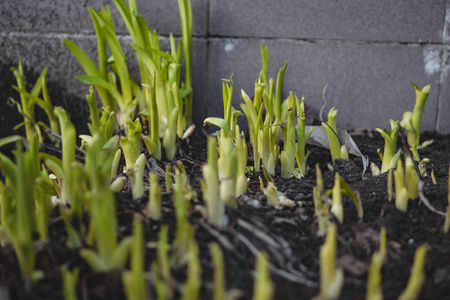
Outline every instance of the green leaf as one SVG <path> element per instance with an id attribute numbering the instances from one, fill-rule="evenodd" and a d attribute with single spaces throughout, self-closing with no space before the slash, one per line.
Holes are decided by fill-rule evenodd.
<path id="1" fill-rule="evenodd" d="M 227 123 L 225 119 L 213 117 L 209 117 L 204 120 L 204 125 L 211 124 L 215 125 L 224 130 L 225 134 L 228 135 L 231 133 L 230 124 Z"/>
<path id="2" fill-rule="evenodd" d="M 62 38 L 64 43 L 78 60 L 88 75 L 97 76 L 97 77 L 101 77 L 101 75 L 99 71 L 95 65 L 86 53 L 77 45 L 73 42 L 67 39 Z"/>
<path id="3" fill-rule="evenodd" d="M 3 138 L 0 139 L 0 147 L 1 147 L 8 144 L 16 142 L 23 140 L 23 137 L 22 137 L 18 135 L 12 135 L 14 136 L 10 136 Z"/>

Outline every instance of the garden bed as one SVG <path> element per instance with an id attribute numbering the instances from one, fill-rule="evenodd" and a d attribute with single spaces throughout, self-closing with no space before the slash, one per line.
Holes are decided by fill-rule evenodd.
<path id="1" fill-rule="evenodd" d="M 189 140 L 181 143 L 177 157 L 185 166 L 192 185 L 198 195 L 198 202 L 191 203 L 189 220 L 195 229 L 195 238 L 198 243 L 202 270 L 201 299 L 211 299 L 214 288 L 213 281 L 214 268 L 211 259 L 209 248 L 210 242 L 216 242 L 220 245 L 224 255 L 227 290 L 238 289 L 243 293 L 241 299 L 252 299 L 256 253 L 262 250 L 268 253 L 271 266 L 271 277 L 275 285 L 274 299 L 310 299 L 319 294 L 319 252 L 325 238 L 316 236 L 317 227 L 312 194 L 316 181 L 314 166 L 320 164 L 326 189 L 332 188 L 335 173 L 326 166 L 330 161 L 329 150 L 313 146 L 306 146 L 310 153 L 308 164 L 311 170 L 304 179 L 285 179 L 273 175 L 277 189 L 296 202 L 295 207 L 279 209 L 267 205 L 265 195 L 260 191 L 258 173 L 250 177 L 248 191 L 237 199 L 238 208 L 226 208 L 229 224 L 221 228 L 211 225 L 204 219 L 198 206 L 202 204 L 202 195 L 200 187 L 201 170 L 206 160 L 206 139 L 197 133 Z M 387 258 L 382 271 L 382 282 L 384 299 L 396 299 L 405 288 L 409 278 L 416 248 L 425 243 L 429 246 L 425 267 L 426 278 L 419 299 L 441 299 L 450 293 L 450 238 L 442 233 L 444 218 L 432 212 L 420 200 L 410 201 L 407 212 L 403 213 L 397 210 L 394 203 L 388 201 L 386 173 L 376 177 L 366 173 L 362 179 L 362 164 L 359 158 L 351 156 L 349 161 L 337 160 L 334 167 L 354 191 L 360 192 L 364 210 L 363 220 L 358 219 L 355 207 L 351 201 L 344 197 L 344 223 L 340 224 L 334 220 L 338 227 L 338 241 L 337 264 L 344 269 L 344 284 L 340 299 L 365 299 L 368 269 L 372 254 L 379 249 L 379 234 L 381 226 L 385 226 L 387 231 Z M 61 274 L 60 269 L 62 265 L 80 269 L 77 287 L 79 299 L 125 299 L 120 272 L 94 273 L 80 256 L 78 250 L 66 247 L 67 236 L 62 219 L 56 207 L 49 221 L 49 241 L 34 243 L 37 254 L 36 269 L 44 271 L 44 278 L 32 284 L 22 276 L 12 246 L 0 247 L 0 284 L 2 293 L 12 299 L 63 299 Z M 433 169 L 437 184 L 433 184 L 430 177 L 424 178 L 424 194 L 434 208 L 446 212 L 448 187 L 448 163 L 450 159 L 450 137 L 428 133 L 423 135 L 424 139 L 434 138 L 434 143 L 422 151 L 420 156 L 431 158 L 427 168 L 429 175 Z M 147 195 L 137 202 L 132 200 L 131 193 L 126 188 L 116 196 L 117 205 L 118 237 L 122 238 L 131 234 L 133 216 L 142 212 L 148 200 Z M 145 244 L 157 241 L 161 225 L 169 225 L 169 240 L 173 240 L 176 225 L 173 201 L 170 193 L 163 193 L 162 219 L 157 221 L 145 220 Z M 378 162 L 376 151 L 384 142 L 378 133 L 372 137 L 360 136 L 353 137 L 361 152 L 372 161 Z M 175 299 L 180 296 L 181 287 L 186 280 L 186 268 L 171 269 L 174 280 Z M 145 251 L 145 267 L 147 271 L 156 257 L 155 249 L 147 247 Z M 155 292 L 150 273 L 147 282 L 153 297 Z M 168 162 L 158 161 L 163 170 Z"/>

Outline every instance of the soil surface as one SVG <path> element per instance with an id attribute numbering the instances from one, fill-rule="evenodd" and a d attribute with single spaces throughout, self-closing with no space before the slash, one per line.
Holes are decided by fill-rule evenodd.
<path id="1" fill-rule="evenodd" d="M 369 170 L 362 176 L 363 166 L 360 158 L 351 156 L 349 161 L 337 160 L 332 172 L 327 165 L 332 161 L 328 150 L 308 145 L 307 149 L 310 153 L 308 160 L 309 172 L 304 179 L 273 177 L 278 190 L 297 203 L 294 207 L 279 209 L 269 206 L 264 195 L 260 190 L 258 174 L 250 176 L 248 191 L 237 199 L 238 208 L 227 208 L 228 226 L 219 228 L 208 224 L 198 208 L 203 203 L 200 185 L 202 167 L 206 159 L 206 139 L 200 134 L 196 134 L 187 141 L 180 142 L 180 150 L 176 158 L 183 162 L 199 200 L 191 206 L 190 222 L 195 229 L 195 237 L 199 245 L 202 270 L 201 299 L 211 299 L 213 288 L 213 268 L 208 243 L 217 242 L 224 253 L 227 290 L 238 289 L 242 294 L 241 299 L 251 299 L 254 279 L 255 257 L 259 250 L 265 250 L 270 256 L 271 277 L 275 285 L 275 299 L 311 299 L 319 294 L 319 252 L 325 238 L 316 236 L 317 219 L 314 215 L 312 191 L 316 183 L 315 165 L 319 163 L 326 189 L 333 187 L 335 172 L 339 172 L 352 189 L 360 193 L 364 210 L 364 219 L 358 219 L 355 206 L 350 199 L 344 197 L 344 220 L 342 224 L 333 219 L 338 229 L 337 263 L 344 271 L 345 280 L 340 299 L 365 299 L 368 267 L 372 256 L 379 247 L 379 231 L 383 225 L 387 230 L 387 258 L 382 271 L 382 282 L 384 299 L 396 299 L 407 285 L 416 248 L 426 242 L 428 249 L 425 269 L 426 277 L 419 299 L 444 299 L 450 295 L 450 237 L 443 234 L 444 217 L 432 212 L 419 200 L 410 201 L 407 212 L 403 213 L 397 210 L 394 203 L 388 201 L 386 173 L 373 178 Z M 79 299 L 125 299 L 120 272 L 104 273 L 94 273 L 79 255 L 79 250 L 67 248 L 65 244 L 67 237 L 59 212 L 56 208 L 49 223 L 50 239 L 46 242 L 36 242 L 37 260 L 36 268 L 44 271 L 44 278 L 34 284 L 30 284 L 21 275 L 13 249 L 9 244 L 0 248 L 0 299 L 3 295 L 11 299 L 63 299 L 60 266 L 65 265 L 80 268 L 77 290 Z M 448 174 L 450 158 L 450 136 L 441 136 L 431 133 L 424 133 L 420 140 L 434 139 L 434 144 L 420 151 L 420 157 L 431 159 L 427 165 L 428 177 L 424 178 L 424 195 L 436 210 L 444 212 L 448 204 Z M 141 213 L 146 204 L 147 196 L 137 202 L 132 202 L 130 190 L 124 189 L 117 197 L 118 236 L 122 238 L 130 234 L 134 214 Z M 173 240 L 176 223 L 173 203 L 169 193 L 163 193 L 163 215 L 160 221 L 148 221 L 146 228 L 146 242 L 157 241 L 161 225 L 169 225 L 169 239 Z M 370 133 L 374 136 L 361 135 L 353 137 L 361 152 L 378 165 L 382 165 L 376 150 L 384 147 L 384 141 L 378 133 Z M 184 284 L 186 277 L 186 268 L 172 269 L 176 289 L 175 298 L 179 298 L 180 287 Z M 145 248 L 146 271 L 156 256 L 155 248 Z M 155 294 L 151 276 L 149 272 L 148 281 L 153 299 Z M 433 169 L 437 184 L 433 184 L 430 175 Z M 167 161 L 156 162 L 164 169 Z"/>

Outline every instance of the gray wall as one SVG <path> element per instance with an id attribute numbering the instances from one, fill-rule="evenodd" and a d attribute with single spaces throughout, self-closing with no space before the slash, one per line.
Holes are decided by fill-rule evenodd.
<path id="1" fill-rule="evenodd" d="M 370 127 L 388 127 L 390 118 L 399 119 L 405 110 L 412 110 L 416 98 L 409 80 L 421 86 L 431 84 L 432 88 L 424 114 L 423 129 L 450 133 L 450 58 L 450 0 L 400 0 L 364 1 L 358 0 L 336 1 L 312 0 L 235 0 L 231 1 L 207 0 L 192 0 L 194 30 L 194 67 L 195 111 L 194 116 L 198 124 L 207 116 L 218 116 L 222 115 L 221 92 L 221 79 L 232 76 L 235 86 L 234 105 L 239 106 L 241 87 L 251 96 L 261 65 L 259 44 L 269 44 L 269 75 L 274 77 L 285 61 L 289 61 L 285 77 L 285 93 L 292 91 L 299 95 L 305 94 L 307 103 L 317 115 L 322 105 L 322 92 L 326 84 L 327 112 L 333 105 L 339 110 L 338 126 L 346 128 Z M 86 51 L 95 55 L 95 36 L 87 10 L 88 6 L 100 7 L 113 2 L 105 0 L 76 1 L 72 0 L 2 0 L 0 4 L 0 63 L 14 65 L 21 56 L 24 64 L 38 72 L 47 66 L 50 80 L 57 80 L 72 93 L 77 93 L 83 100 L 88 88 L 72 77 L 83 72 L 60 39 L 66 37 L 80 44 Z M 180 36 L 177 0 L 137 0 L 138 8 L 151 27 L 167 38 L 170 32 Z M 123 36 L 124 44 L 130 40 L 116 10 L 116 27 Z"/>

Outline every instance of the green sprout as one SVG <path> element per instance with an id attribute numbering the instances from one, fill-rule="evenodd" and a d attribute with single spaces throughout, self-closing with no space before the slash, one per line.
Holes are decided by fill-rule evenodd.
<path id="1" fill-rule="evenodd" d="M 215 225 L 221 225 L 226 223 L 226 219 L 224 203 L 220 197 L 220 185 L 218 176 L 217 157 L 217 147 L 215 137 L 209 136 L 207 141 L 208 147 L 207 151 L 208 155 L 207 159 L 208 163 L 203 167 L 203 176 L 204 178 L 202 187 L 203 191 L 203 198 L 204 198 L 207 210 L 207 214 L 209 222 Z"/>
<path id="2" fill-rule="evenodd" d="M 147 294 L 146 280 L 144 270 L 144 231 L 142 222 L 135 218 L 133 226 L 132 242 L 131 247 L 131 270 L 122 273 L 122 279 L 127 297 L 128 300 L 134 299 L 139 300 L 143 300 L 147 299 Z"/>
<path id="3" fill-rule="evenodd" d="M 144 90 L 149 100 L 150 116 L 151 121 L 150 126 L 150 136 L 142 135 L 143 140 L 148 149 L 150 154 L 157 159 L 162 159 L 161 147 L 161 143 L 159 137 L 159 118 L 158 107 L 156 102 L 156 98 L 155 89 L 148 85 L 143 84 Z M 153 86 L 157 85 L 156 84 L 156 76 L 154 76 Z"/>
<path id="4" fill-rule="evenodd" d="M 434 173 L 434 169 L 432 169 L 431 174 L 432 183 L 435 185 L 437 185 L 437 183 L 436 178 Z"/>
<path id="5" fill-rule="evenodd" d="M 15 169 L 15 207 L 16 227 L 12 233 L 13 244 L 18 258 L 20 267 L 23 273 L 32 277 L 34 272 L 35 254 L 32 235 L 36 227 L 36 218 L 34 212 L 34 207 L 33 188 L 33 184 L 39 173 L 38 144 L 36 135 L 34 135 L 31 146 L 29 151 L 23 153 L 20 142 L 17 145 L 17 149 L 15 153 L 16 164 Z"/>
<path id="6" fill-rule="evenodd" d="M 80 247 L 82 243 L 81 231 L 82 223 L 82 216 L 84 196 L 82 192 L 85 190 L 86 183 L 85 182 L 84 169 L 81 163 L 77 162 L 75 158 L 76 150 L 76 131 L 72 122 L 70 121 L 68 113 L 62 107 L 55 107 L 55 113 L 58 117 L 59 125 L 61 129 L 62 149 L 62 160 L 45 153 L 40 154 L 44 160 L 45 164 L 53 173 L 52 175 L 57 178 L 58 184 L 55 188 L 59 197 L 58 201 L 61 215 L 63 218 L 68 234 L 67 246 L 71 247 Z"/>
<path id="7" fill-rule="evenodd" d="M 388 172 L 388 188 L 387 186 L 388 200 L 391 201 L 392 201 L 393 197 L 393 175 L 392 170 L 394 169 L 390 168 Z"/>
<path id="8" fill-rule="evenodd" d="M 400 158 L 397 163 L 397 168 L 394 172 L 396 197 L 395 195 L 396 202 L 396 206 L 399 210 L 403 211 L 407 211 L 408 201 L 409 199 L 413 200 L 418 198 L 419 194 L 418 187 L 419 180 L 419 176 L 416 171 L 414 163 L 412 158 L 408 156 L 406 159 L 405 167 L 406 171 L 404 173 L 402 162 Z M 389 181 L 388 186 L 389 188 Z"/>
<path id="9" fill-rule="evenodd" d="M 408 202 L 408 191 L 405 186 L 404 179 L 404 174 L 403 165 L 401 159 L 399 159 L 397 163 L 397 168 L 394 172 L 395 184 L 395 204 L 397 209 L 404 212 L 407 210 Z"/>
<path id="10" fill-rule="evenodd" d="M 379 128 L 375 129 L 382 135 L 385 141 L 384 152 L 382 155 L 380 150 L 377 151 L 382 161 L 381 173 L 386 173 L 390 168 L 395 168 L 397 161 L 401 153 L 400 149 L 396 154 L 396 148 L 397 138 L 399 133 L 400 127 L 399 122 L 391 120 L 390 119 L 391 131 L 386 130 L 388 129 L 382 130 Z"/>
<path id="11" fill-rule="evenodd" d="M 172 294 L 173 280 L 171 276 L 170 269 L 171 268 L 170 261 L 168 255 L 168 250 L 170 247 L 168 243 L 168 225 L 164 225 L 160 229 L 156 252 L 157 252 L 156 262 L 155 260 L 152 264 L 152 271 L 156 293 L 159 299 L 172 299 Z"/>
<path id="12" fill-rule="evenodd" d="M 165 133 L 163 139 L 163 145 L 165 149 L 165 157 L 170 160 L 174 160 L 173 159 L 176 153 L 177 147 L 176 141 L 177 137 L 177 129 L 178 111 L 179 111 L 178 107 L 175 107 L 171 113 L 168 120 L 168 124 L 165 130 Z"/>
<path id="13" fill-rule="evenodd" d="M 88 243 L 95 249 L 81 249 L 80 254 L 95 272 L 103 272 L 123 268 L 127 260 L 129 249 L 132 239 L 127 237 L 119 243 L 117 239 L 117 224 L 115 215 L 115 200 L 113 192 L 110 189 L 110 180 L 111 164 L 117 150 L 117 137 L 113 137 L 105 144 L 101 143 L 99 135 L 96 134 L 87 146 L 85 158 L 86 162 L 85 167 L 87 178 L 90 184 L 87 193 L 86 205 L 91 216 L 91 220 L 88 238 Z"/>
<path id="14" fill-rule="evenodd" d="M 211 243 L 209 248 L 210 248 L 211 255 L 214 267 L 214 283 L 213 296 L 213 300 L 225 300 L 225 270 L 224 263 L 223 254 L 220 247 L 217 243 Z"/>
<path id="15" fill-rule="evenodd" d="M 79 270 L 80 269 L 76 268 L 71 271 L 69 270 L 67 266 L 63 266 L 61 270 L 63 283 L 64 297 L 64 299 L 69 300 L 76 300 L 78 299 L 76 291 L 76 287 L 78 279 L 79 274 Z"/>
<path id="16" fill-rule="evenodd" d="M 191 67 L 192 47 L 192 23 L 191 10 L 189 1 L 179 1 L 183 38 L 176 44 L 172 34 L 170 37 L 170 53 L 162 51 L 160 40 L 156 32 L 150 30 L 143 17 L 138 14 L 135 0 L 130 0 L 128 7 L 123 0 L 113 0 L 125 24 L 132 39 L 131 46 L 135 52 L 138 61 L 140 72 L 140 84 L 130 77 L 127 65 L 127 59 L 117 37 L 109 8 L 98 11 L 92 8 L 89 9 L 96 33 L 98 48 L 98 68 L 84 51 L 74 43 L 65 39 L 64 43 L 79 61 L 87 75 L 76 76 L 80 81 L 94 86 L 100 96 L 104 107 L 118 115 L 119 129 L 127 131 L 127 136 L 122 139 L 121 143 L 126 143 L 126 139 L 130 139 L 130 121 L 135 117 L 135 111 L 138 105 L 140 122 L 149 128 L 149 135 L 143 134 L 142 137 L 151 155 L 157 159 L 162 158 L 160 137 L 165 148 L 165 155 L 167 159 L 172 160 L 176 152 L 176 139 L 186 136 L 185 127 L 191 123 L 192 107 Z M 126 150 L 124 154 L 127 162 L 127 169 L 131 168 L 140 153 Z M 180 82 L 181 63 L 184 50 L 185 72 L 185 82 L 182 86 Z M 107 58 L 107 52 L 111 52 L 111 58 Z M 137 141 L 131 143 L 136 147 Z M 123 148 L 130 148 L 126 144 Z"/>
<path id="17" fill-rule="evenodd" d="M 425 105 L 432 85 L 428 85 L 421 89 L 418 86 L 411 82 L 411 83 L 415 89 L 416 95 L 416 102 L 414 107 L 413 112 L 408 111 L 404 113 L 401 123 L 401 126 L 408 130 L 407 139 L 408 143 L 410 147 L 416 146 L 417 148 L 420 144 L 420 135 L 422 118 Z"/>
<path id="18" fill-rule="evenodd" d="M 132 169 L 127 169 L 125 173 L 129 178 L 131 182 L 132 194 L 132 196 L 133 200 L 137 200 L 144 196 L 144 174 L 146 158 L 144 154 L 141 154 L 137 159 Z"/>
<path id="19" fill-rule="evenodd" d="M 97 68 L 94 63 L 84 51 L 74 43 L 67 39 L 63 39 L 65 44 L 80 63 L 87 75 L 80 75 L 76 78 L 84 83 L 95 86 L 99 94 L 104 105 L 114 108 L 118 107 L 121 115 L 127 115 L 129 106 L 133 101 L 132 86 L 129 73 L 126 64 L 126 59 L 114 29 L 110 10 L 103 9 L 99 12 L 92 8 L 89 9 L 96 33 L 98 45 L 99 67 Z M 120 80 L 120 92 L 115 83 L 115 76 L 108 72 L 108 62 L 106 45 L 108 45 L 112 55 L 112 58 L 110 66 L 116 73 Z M 122 121 L 120 116 L 119 121 Z"/>
<path id="20" fill-rule="evenodd" d="M 344 278 L 344 274 L 342 269 L 336 269 L 336 259 L 337 237 L 337 229 L 335 224 L 329 223 L 327 233 L 325 241 L 320 250 L 320 295 L 320 299 L 323 300 L 338 299 L 343 284 Z"/>
<path id="21" fill-rule="evenodd" d="M 141 134 L 142 127 L 141 123 L 139 119 L 137 119 L 133 122 L 130 117 L 124 115 L 124 121 L 127 126 L 128 137 L 122 136 L 120 139 L 120 143 L 125 158 L 126 166 L 126 170 L 130 170 L 132 169 L 140 154 L 140 150 Z"/>
<path id="22" fill-rule="evenodd" d="M 418 186 L 419 180 L 419 176 L 415 169 L 415 165 L 412 158 L 409 155 L 407 158 L 406 156 L 405 167 L 406 182 L 406 186 L 408 193 L 408 198 L 412 200 L 418 199 L 419 195 Z"/>
<path id="23" fill-rule="evenodd" d="M 219 138 L 219 152 L 220 154 L 218 164 L 218 168 L 220 183 L 220 197 L 227 205 L 232 206 L 236 206 L 235 200 L 236 196 L 237 174 L 237 156 L 236 149 L 233 144 L 232 138 L 221 135 Z"/>
<path id="24" fill-rule="evenodd" d="M 287 124 L 285 130 L 283 130 L 284 138 L 284 149 L 281 153 L 280 157 L 281 165 L 281 177 L 287 178 L 292 177 L 295 170 L 295 146 L 294 146 L 296 134 L 295 127 L 295 103 L 294 98 L 292 92 L 290 95 L 289 106 L 287 112 Z"/>
<path id="25" fill-rule="evenodd" d="M 370 267 L 369 266 L 366 296 L 366 300 L 383 300 L 382 287 L 382 281 L 381 270 L 384 263 L 386 259 L 387 252 L 386 245 L 386 228 L 382 226 L 380 233 L 380 250 L 373 254 Z"/>
<path id="26" fill-rule="evenodd" d="M 317 163 L 315 167 L 316 171 L 316 186 L 313 187 L 313 196 L 314 204 L 315 216 L 317 216 L 318 221 L 318 225 L 317 236 L 323 236 L 326 234 L 330 218 L 330 214 L 328 202 L 328 198 L 324 194 L 324 190 L 322 174 L 320 168 Z"/>
<path id="27" fill-rule="evenodd" d="M 62 160 L 48 154 L 41 154 L 45 161 L 46 166 L 55 174 L 59 181 L 61 196 L 60 200 L 63 204 L 72 203 L 72 197 L 76 190 L 73 171 L 73 164 L 75 163 L 76 141 L 76 131 L 72 122 L 70 121 L 68 113 L 61 107 L 56 107 L 55 112 L 58 117 L 62 134 L 61 136 L 62 140 Z"/>
<path id="28" fill-rule="evenodd" d="M 335 173 L 335 179 L 334 186 L 332 192 L 332 202 L 330 211 L 333 213 L 340 223 L 342 223 L 344 215 L 343 214 L 342 196 L 341 191 L 341 183 L 339 173 Z"/>
<path id="29" fill-rule="evenodd" d="M 241 97 L 244 102 L 240 105 L 243 112 L 246 117 L 249 129 L 250 141 L 253 147 L 254 171 L 259 173 L 260 169 L 261 159 L 261 155 L 259 150 L 260 138 L 260 131 L 263 126 L 262 117 L 262 110 L 263 106 L 260 104 L 259 110 L 255 105 L 247 94 L 241 89 Z"/>
<path id="30" fill-rule="evenodd" d="M 425 243 L 417 248 L 415 253 L 414 260 L 410 277 L 407 285 L 405 289 L 401 294 L 398 299 L 401 300 L 414 300 L 418 298 L 423 284 L 425 280 L 425 263 L 428 247 Z"/>
<path id="31" fill-rule="evenodd" d="M 3 172 L 5 176 L 5 181 L 0 184 L 0 192 L 2 215 L 2 223 L 5 235 L 1 243 L 11 243 L 18 259 L 19 265 L 22 272 L 28 279 L 34 282 L 40 279 L 43 275 L 42 271 L 34 270 L 35 264 L 35 251 L 33 243 L 37 232 L 40 240 L 44 240 L 48 238 L 48 221 L 51 211 L 51 200 L 52 190 L 51 185 L 48 180 L 48 173 L 41 171 L 39 157 L 39 144 L 37 135 L 35 132 L 26 151 L 24 150 L 21 141 L 15 137 L 11 137 L 0 139 L 0 146 L 16 140 L 16 149 L 13 153 L 15 157 L 15 163 L 8 157 L 0 152 L 0 168 Z"/>
<path id="32" fill-rule="evenodd" d="M 450 228 L 450 166 L 449 168 L 448 185 L 448 189 L 447 200 L 448 204 L 447 209 L 443 231 L 446 235 L 449 232 Z"/>
<path id="33" fill-rule="evenodd" d="M 189 0 L 178 0 L 178 4 L 179 8 L 182 31 L 183 51 L 184 55 L 185 85 L 184 83 L 186 89 L 190 89 L 191 91 L 185 98 L 186 117 L 186 121 L 189 126 L 192 122 L 192 101 L 193 97 L 192 90 L 192 77 L 191 73 L 192 67 L 192 13 L 191 4 Z"/>
<path id="34" fill-rule="evenodd" d="M 175 235 L 173 257 L 174 265 L 179 266 L 183 264 L 188 256 L 191 250 L 190 245 L 194 237 L 194 229 L 189 222 L 188 217 L 188 204 L 189 204 L 186 200 L 185 195 L 188 194 L 185 184 L 186 178 L 185 174 L 177 170 L 174 175 L 175 183 L 174 187 L 173 200 L 175 208 L 176 220 L 176 231 Z"/>
<path id="35" fill-rule="evenodd" d="M 269 260 L 268 255 L 264 252 L 259 252 L 256 259 L 256 267 L 253 296 L 252 299 L 255 300 L 271 300 L 275 291 L 275 287 L 270 277 Z"/>
<path id="36" fill-rule="evenodd" d="M 424 159 L 420 160 L 418 168 L 419 168 L 419 172 L 422 177 L 427 177 L 428 175 L 427 176 L 426 164 L 430 162 L 430 159 L 426 158 L 422 158 Z"/>
<path id="37" fill-rule="evenodd" d="M 190 241 L 189 246 L 187 257 L 188 262 L 187 265 L 187 279 L 185 285 L 184 285 L 181 299 L 183 300 L 198 299 L 200 291 L 201 283 L 201 267 L 199 255 L 199 248 L 197 244 L 194 239 Z"/>
<path id="38" fill-rule="evenodd" d="M 337 135 L 336 118 L 338 111 L 332 107 L 328 114 L 328 122 L 322 122 L 322 126 L 326 133 L 328 139 L 330 151 L 332 158 L 333 163 L 337 159 L 341 158 L 342 159 L 348 159 L 348 151 L 345 145 L 341 147 L 339 139 Z"/>
<path id="39" fill-rule="evenodd" d="M 274 184 L 273 182 L 268 182 L 268 183 L 267 187 L 262 189 L 263 192 L 267 199 L 267 203 L 274 207 L 278 206 L 278 195 L 277 188 Z"/>
<path id="40" fill-rule="evenodd" d="M 223 103 L 224 109 L 224 118 L 209 117 L 204 120 L 204 125 L 208 124 L 212 124 L 219 127 L 223 130 L 225 135 L 233 135 L 239 133 L 239 131 L 234 131 L 236 127 L 237 123 L 237 117 L 243 114 L 236 110 L 232 107 L 233 84 L 232 78 L 227 80 L 222 78 Z"/>
<path id="41" fill-rule="evenodd" d="M 269 54 L 267 44 L 264 48 L 261 44 L 260 47 L 262 59 L 262 68 L 260 72 L 259 78 L 261 82 L 267 89 L 262 90 L 262 94 L 266 110 L 270 118 L 270 122 L 273 123 L 277 120 L 280 122 L 285 122 L 287 106 L 282 106 L 286 101 L 283 103 L 282 95 L 284 76 L 285 71 L 287 66 L 287 61 L 280 69 L 277 76 L 276 88 L 275 93 L 273 89 L 274 81 L 272 78 L 268 79 L 268 72 L 269 64 L 268 60 Z M 279 140 L 276 140 L 276 144 L 278 144 Z"/>
<path id="42" fill-rule="evenodd" d="M 149 200 L 147 208 L 147 213 L 150 217 L 151 219 L 155 220 L 159 220 L 161 217 L 161 203 L 162 199 L 161 188 L 159 184 L 158 183 L 159 178 L 157 174 L 153 172 L 149 172 L 149 181 L 150 185 L 149 192 Z"/>
<path id="43" fill-rule="evenodd" d="M 25 78 L 21 60 L 19 60 L 18 68 L 12 68 L 14 74 L 17 82 L 17 86 L 13 86 L 14 89 L 20 93 L 20 103 L 15 102 L 13 99 L 9 99 L 16 104 L 19 112 L 24 118 L 24 122 L 16 126 L 15 129 L 25 124 L 25 132 L 27 141 L 30 142 L 34 133 L 37 133 L 40 143 L 44 142 L 43 141 L 42 135 L 40 127 L 48 128 L 48 126 L 41 122 L 36 122 L 34 108 L 36 104 L 43 109 L 45 113 L 46 113 L 50 123 L 50 129 L 56 134 L 60 134 L 58 120 L 55 114 L 52 104 L 50 100 L 45 77 L 46 77 L 46 69 L 44 69 L 38 78 L 31 92 L 26 92 L 25 82 Z M 39 98 L 41 91 L 43 99 Z"/>
<path id="44" fill-rule="evenodd" d="M 112 138 L 113 134 L 117 121 L 114 111 L 110 111 L 110 107 L 104 107 L 100 110 L 97 108 L 95 92 L 92 86 L 89 89 L 89 93 L 87 97 L 90 113 L 90 118 L 91 122 L 87 124 L 91 135 L 80 135 L 81 140 L 85 144 L 89 142 L 95 134 L 98 134 L 101 140 L 101 141 L 105 142 Z"/>
<path id="45" fill-rule="evenodd" d="M 306 176 L 307 170 L 306 162 L 309 154 L 305 154 L 305 147 L 308 140 L 312 133 L 313 129 L 311 126 L 307 133 L 305 133 L 305 120 L 306 122 L 305 113 L 305 108 L 304 103 L 305 99 L 303 95 L 300 103 L 297 103 L 297 131 L 296 129 L 297 142 L 295 154 L 296 159 L 298 168 L 302 176 Z M 298 102 L 297 96 L 296 101 Z"/>

